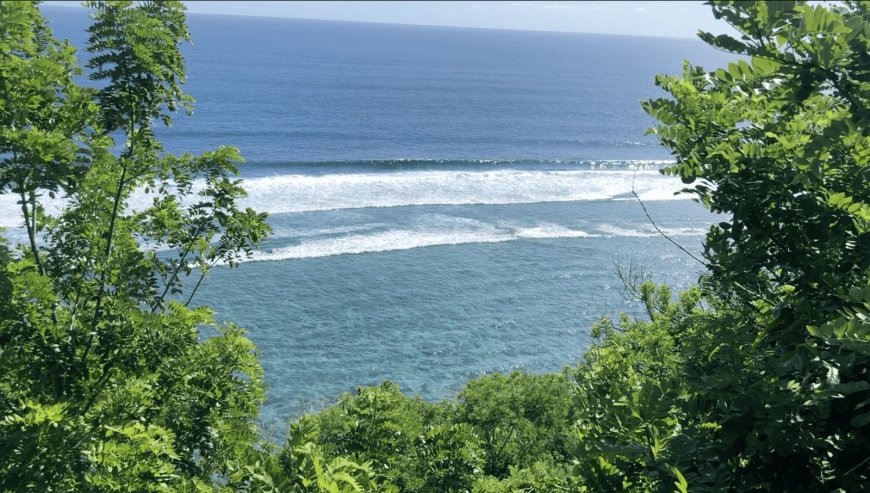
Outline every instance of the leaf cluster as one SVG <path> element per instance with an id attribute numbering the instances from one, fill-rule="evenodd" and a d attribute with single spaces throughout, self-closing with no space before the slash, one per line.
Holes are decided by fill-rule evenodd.
<path id="1" fill-rule="evenodd" d="M 359 388 L 355 395 L 344 394 L 336 405 L 301 420 L 315 424 L 316 442 L 332 457 L 347 457 L 359 463 L 370 463 L 381 486 L 409 492 L 474 491 L 511 491 L 517 484 L 537 484 L 535 491 L 547 491 L 544 485 L 564 484 L 570 481 L 568 468 L 558 466 L 569 461 L 571 386 L 565 375 L 536 375 L 515 372 L 505 375 L 496 373 L 473 380 L 451 401 L 428 403 L 416 397 L 404 396 L 395 383 L 387 382 L 378 387 Z"/>

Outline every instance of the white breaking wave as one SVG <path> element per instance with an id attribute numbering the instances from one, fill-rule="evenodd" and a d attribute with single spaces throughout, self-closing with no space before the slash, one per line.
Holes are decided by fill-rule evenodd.
<path id="1" fill-rule="evenodd" d="M 403 250 L 428 246 L 453 245 L 471 243 L 488 243 L 508 241 L 516 238 L 505 235 L 499 235 L 489 236 L 472 232 L 423 232 L 412 230 L 394 230 L 368 235 L 351 235 L 339 238 L 312 240 L 295 245 L 276 249 L 266 252 L 257 252 L 252 259 L 256 261 L 312 258 L 348 254 L 354 254 Z"/>
<path id="2" fill-rule="evenodd" d="M 612 237 L 648 237 L 659 236 L 659 233 L 650 225 L 646 226 L 641 229 L 630 229 L 608 224 L 597 225 L 596 230 L 601 233 L 601 236 Z M 663 232 L 669 236 L 702 236 L 707 233 L 707 229 L 679 227 L 681 228 L 661 228 Z"/>
<path id="3" fill-rule="evenodd" d="M 23 218 L 21 209 L 18 203 L 19 197 L 10 193 L 0 194 L 0 227 L 5 228 L 24 228 Z M 63 206 L 64 201 L 60 199 L 51 199 L 46 196 L 42 202 L 46 213 L 50 215 L 58 215 Z"/>
<path id="4" fill-rule="evenodd" d="M 23 228 L 22 212 L 18 203 L 18 197 L 12 194 L 0 194 L 0 227 L 5 228 Z M 50 198 L 47 194 L 43 194 L 39 199 L 40 203 L 44 208 L 46 214 L 53 216 L 59 215 L 69 199 L 60 197 Z M 152 201 L 156 194 L 152 192 L 147 194 L 142 190 L 131 195 L 127 202 L 130 210 L 135 211 L 143 210 L 152 205 Z M 202 183 L 195 185 L 196 190 L 201 189 Z"/>
<path id="5" fill-rule="evenodd" d="M 590 170 L 552 171 L 504 169 L 487 171 L 407 171 L 384 173 L 356 173 L 320 175 L 283 175 L 246 180 L 244 185 L 250 194 L 245 204 L 259 210 L 272 213 L 286 213 L 374 207 L 392 207 L 414 205 L 512 204 L 545 202 L 606 200 L 630 197 L 632 186 L 642 200 L 648 201 L 688 199 L 687 195 L 673 196 L 683 185 L 678 178 L 664 176 L 653 170 Z"/>
<path id="6" fill-rule="evenodd" d="M 316 238 L 313 233 L 329 234 L 340 228 L 332 228 L 312 231 L 297 237 L 289 237 L 297 244 L 256 252 L 253 261 L 270 261 L 313 258 L 340 255 L 396 251 L 424 247 L 469 244 L 495 243 L 529 239 L 589 238 L 614 237 L 650 237 L 659 235 L 652 229 L 628 229 L 606 224 L 597 226 L 593 233 L 552 223 L 541 223 L 531 226 L 525 226 L 502 222 L 490 223 L 473 219 L 435 214 L 421 216 L 416 223 L 418 227 L 373 231 L 384 225 L 378 223 L 358 226 L 353 233 L 338 237 Z M 670 228 L 662 230 L 670 236 L 697 236 L 705 234 L 705 230 L 693 228 Z M 367 233 L 359 232 L 369 228 Z"/>
<path id="7" fill-rule="evenodd" d="M 574 230 L 556 224 L 544 223 L 531 228 L 521 228 L 516 231 L 517 238 L 538 239 L 573 238 L 584 238 L 597 237 L 602 236 L 597 234 L 591 234 L 581 230 Z"/>
<path id="8" fill-rule="evenodd" d="M 533 227 L 512 229 L 501 226 L 463 218 L 454 218 L 454 225 L 438 230 L 412 229 L 396 229 L 365 234 L 355 234 L 334 238 L 321 238 L 302 241 L 298 244 L 255 253 L 253 261 L 264 261 L 313 258 L 339 255 L 395 251 L 423 247 L 467 244 L 476 243 L 494 243 L 512 241 L 520 239 L 547 239 L 592 237 L 599 236 L 578 230 L 574 230 L 555 224 L 543 223 Z"/>
<path id="9" fill-rule="evenodd" d="M 303 238 L 352 233 L 364 231 L 368 231 L 377 228 L 390 226 L 385 223 L 366 223 L 366 224 L 342 226 L 319 229 L 291 228 L 274 227 L 270 237 L 285 238 Z"/>
<path id="10" fill-rule="evenodd" d="M 630 198 L 632 186 L 642 200 L 649 201 L 689 199 L 688 195 L 673 196 L 683 186 L 679 179 L 664 176 L 653 170 L 563 170 L 553 171 L 502 169 L 485 171 L 398 171 L 383 173 L 361 173 L 314 175 L 283 175 L 246 179 L 243 185 L 250 195 L 241 202 L 261 212 L 284 213 L 378 207 L 392 207 L 416 205 L 512 204 L 568 201 L 617 200 Z M 20 211 L 13 194 L 2 194 L 0 198 L 0 227 L 15 228 L 21 225 Z M 128 201 L 132 209 L 139 210 L 150 205 L 151 196 L 137 192 Z M 44 198 L 43 203 L 49 215 L 59 213 L 65 200 Z"/>

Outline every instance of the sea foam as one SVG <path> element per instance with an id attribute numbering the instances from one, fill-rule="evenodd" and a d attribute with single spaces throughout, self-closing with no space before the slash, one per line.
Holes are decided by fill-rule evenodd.
<path id="1" fill-rule="evenodd" d="M 661 175 L 654 170 L 544 170 L 497 169 L 482 171 L 455 170 L 445 171 L 394 171 L 382 173 L 337 173 L 317 175 L 301 174 L 286 174 L 246 179 L 243 185 L 249 196 L 241 201 L 244 205 L 266 213 L 288 213 L 373 207 L 396 207 L 414 205 L 511 204 L 550 202 L 633 199 L 632 190 L 644 201 L 676 200 L 690 198 L 686 194 L 674 195 L 684 187 L 678 179 Z M 15 228 L 21 225 L 20 211 L 14 195 L 0 195 L 0 227 Z M 150 205 L 151 197 L 142 191 L 130 197 L 129 204 L 133 210 L 140 210 Z M 43 204 L 48 214 L 56 214 L 64 206 L 65 200 L 44 198 Z M 200 181 L 195 187 L 203 187 Z"/>
<path id="2" fill-rule="evenodd" d="M 415 226 L 385 229 L 382 223 L 374 223 L 357 226 L 343 235 L 335 236 L 336 232 L 344 228 L 328 228 L 309 230 L 298 236 L 293 236 L 293 230 L 278 231 L 274 239 L 291 244 L 256 252 L 252 261 L 271 261 L 313 258 L 340 255 L 397 251 L 424 247 L 507 242 L 521 240 L 537 240 L 571 238 L 634 237 L 651 237 L 659 234 L 650 227 L 632 229 L 603 224 L 593 227 L 591 231 L 587 231 L 549 222 L 541 222 L 531 225 L 522 225 L 507 221 L 489 222 L 475 219 L 434 214 L 424 214 L 417 219 Z M 664 232 L 671 236 L 701 236 L 706 231 L 695 228 L 664 228 Z"/>
<path id="3" fill-rule="evenodd" d="M 683 188 L 679 180 L 661 175 L 656 171 L 649 170 L 635 171 L 626 170 L 606 171 L 598 170 L 554 171 L 501 169 L 486 171 L 406 171 L 386 173 L 354 173 L 319 175 L 282 175 L 246 180 L 245 186 L 249 193 L 246 204 L 256 209 L 273 213 L 285 213 L 373 207 L 392 207 L 414 205 L 513 204 L 545 202 L 607 200 L 631 197 L 632 188 L 644 200 L 653 201 L 689 198 L 674 193 Z"/>

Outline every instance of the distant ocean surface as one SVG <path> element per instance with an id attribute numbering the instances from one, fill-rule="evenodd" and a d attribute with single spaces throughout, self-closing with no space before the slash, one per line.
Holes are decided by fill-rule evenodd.
<path id="1" fill-rule="evenodd" d="M 260 421 L 280 434 L 290 418 L 333 402 L 342 392 L 392 379 L 408 392 L 429 399 L 450 397 L 469 378 L 498 370 L 552 371 L 577 362 L 589 343 L 589 328 L 599 317 L 637 308 L 623 299 L 615 265 L 643 270 L 654 279 L 682 288 L 696 281 L 701 267 L 657 234 L 630 193 L 633 186 L 659 225 L 687 248 L 698 251 L 712 216 L 685 196 L 674 196 L 683 183 L 658 172 L 671 156 L 643 131 L 654 123 L 640 110 L 639 101 L 663 94 L 652 84 L 656 73 L 679 73 L 683 58 L 712 70 L 730 59 L 696 40 L 410 26 L 199 15 L 188 16 L 194 45 L 185 47 L 188 77 L 185 90 L 197 99 L 193 117 L 176 116 L 173 128 L 159 132 L 168 152 L 200 152 L 225 144 L 239 147 L 248 162 L 243 167 L 249 205 L 268 213 L 275 233 L 251 262 L 215 271 L 197 297 L 214 308 L 218 317 L 246 326 L 260 351 L 269 391 Z M 56 34 L 83 48 L 88 12 L 69 8 L 42 7 Z M 16 227 L 14 199 L 2 196 L 0 226 Z"/>

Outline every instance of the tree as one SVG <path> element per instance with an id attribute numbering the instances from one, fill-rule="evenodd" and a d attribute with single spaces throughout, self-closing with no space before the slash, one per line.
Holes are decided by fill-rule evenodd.
<path id="1" fill-rule="evenodd" d="M 253 345 L 234 324 L 216 324 L 208 307 L 192 305 L 198 287 L 209 270 L 220 263 L 232 266 L 251 253 L 270 231 L 264 215 L 237 205 L 244 192 L 238 177 L 239 152 L 227 146 L 198 156 L 165 154 L 152 129 L 156 120 L 171 125 L 171 114 L 180 108 L 189 110 L 192 100 L 181 92 L 185 67 L 178 47 L 189 38 L 181 2 L 124 2 L 90 3 L 95 21 L 89 30 L 90 78 L 101 83 L 98 90 L 77 87 L 70 75 L 80 72 L 71 46 L 53 39 L 34 2 L 0 2 L 0 98 L 0 191 L 18 195 L 29 244 L 0 252 L 0 396 L 0 447 L 5 457 L 0 467 L 0 490 L 162 490 L 179 487 L 207 487 L 256 441 L 255 417 L 263 395 L 262 376 Z M 46 215 L 41 204 L 45 194 L 64 198 L 65 208 L 56 218 Z M 132 211 L 127 202 L 133 194 L 151 196 L 151 206 Z"/>
<path id="2" fill-rule="evenodd" d="M 84 170 L 77 158 L 80 150 L 75 141 L 82 133 L 95 112 L 95 107 L 86 91 L 72 83 L 72 76 L 82 73 L 74 58 L 74 49 L 67 43 L 61 43 L 51 37 L 51 33 L 35 7 L 26 4 L 21 6 L 4 5 L 0 13 L 2 24 L 0 28 L 0 65 L 3 105 L 0 109 L 0 153 L 3 157 L 3 165 L 0 169 L 0 191 L 13 194 L 18 198 L 28 239 L 29 253 L 40 272 L 44 274 L 44 267 L 37 244 L 37 232 L 43 225 L 38 222 L 40 211 L 38 199 L 40 193 L 54 194 L 72 184 Z"/>
<path id="3" fill-rule="evenodd" d="M 731 218 L 711 228 L 704 245 L 710 274 L 702 281 L 706 298 L 720 309 L 684 344 L 696 416 L 716 434 L 707 450 L 729 468 L 715 473 L 687 465 L 689 483 L 725 475 L 733 490 L 772 489 L 784 491 L 815 489 L 860 489 L 870 477 L 870 373 L 870 166 L 870 111 L 870 3 L 848 2 L 830 7 L 799 2 L 737 2 L 711 1 L 715 17 L 724 19 L 741 33 L 739 38 L 701 33 L 700 38 L 715 47 L 745 57 L 711 73 L 687 64 L 681 77 L 659 76 L 655 82 L 671 96 L 646 102 L 645 110 L 658 121 L 653 131 L 677 160 L 666 172 L 681 177 L 702 204 Z"/>

